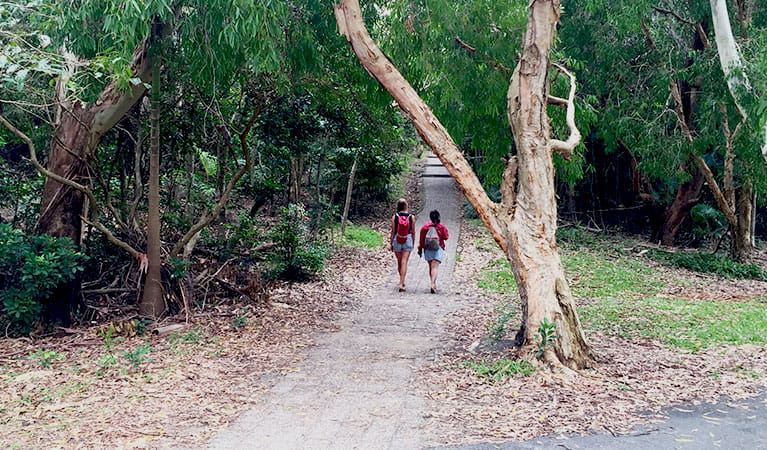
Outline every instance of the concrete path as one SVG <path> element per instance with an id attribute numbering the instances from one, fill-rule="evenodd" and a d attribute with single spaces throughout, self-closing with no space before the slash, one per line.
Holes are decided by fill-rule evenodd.
<path id="1" fill-rule="evenodd" d="M 410 259 L 405 294 L 397 291 L 398 278 L 393 253 L 390 260 L 381 261 L 382 270 L 391 270 L 390 281 L 376 297 L 365 299 L 360 309 L 338 323 L 342 331 L 316 335 L 317 346 L 309 349 L 297 372 L 288 374 L 271 382 L 272 387 L 261 405 L 243 415 L 228 429 L 210 441 L 210 449 L 414 449 L 423 448 L 425 400 L 410 392 L 408 388 L 417 371 L 425 362 L 438 358 L 440 353 L 443 317 L 460 307 L 459 297 L 448 294 L 459 234 L 459 218 L 463 203 L 452 179 L 434 156 L 430 154 L 423 176 L 423 211 L 418 214 L 417 226 L 428 220 L 428 212 L 437 208 L 450 233 L 446 251 L 447 258 L 441 266 L 437 294 L 429 294 L 428 265 L 413 252 Z"/>

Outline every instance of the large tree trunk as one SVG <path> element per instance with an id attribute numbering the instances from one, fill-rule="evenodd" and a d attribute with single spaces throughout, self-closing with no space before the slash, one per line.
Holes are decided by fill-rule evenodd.
<path id="1" fill-rule="evenodd" d="M 710 0 L 710 5 L 715 34 L 715 40 L 720 62 L 730 93 L 733 98 L 740 113 L 744 119 L 748 119 L 749 115 L 744 106 L 750 101 L 743 95 L 751 92 L 751 87 L 731 27 L 727 5 L 725 0 Z M 763 158 L 767 161 L 767 120 L 761 119 L 764 123 L 760 125 L 763 131 L 762 142 L 759 144 Z M 738 11 L 745 11 L 743 8 Z"/>
<path id="2" fill-rule="evenodd" d="M 87 161 L 82 155 L 92 154 L 91 134 L 84 124 L 92 123 L 93 111 L 82 108 L 78 102 L 65 114 L 55 132 L 49 148 L 48 168 L 59 175 L 84 185 L 89 185 Z M 41 202 L 42 210 L 37 226 L 37 233 L 48 234 L 52 236 L 69 238 L 77 249 L 81 246 L 82 226 L 81 215 L 84 211 L 85 197 L 83 192 L 47 178 L 44 185 Z M 49 323 L 59 323 L 67 327 L 71 320 L 71 309 L 79 302 L 80 276 L 66 283 L 57 287 L 44 303 L 44 320 Z"/>
<path id="3" fill-rule="evenodd" d="M 673 245 L 679 230 L 681 226 L 693 207 L 700 202 L 700 195 L 704 182 L 704 177 L 701 171 L 696 167 L 691 179 L 679 185 L 674 200 L 665 212 L 659 234 L 662 245 Z"/>
<path id="4" fill-rule="evenodd" d="M 143 296 L 139 306 L 140 314 L 154 318 L 160 317 L 166 309 L 163 294 L 161 275 L 162 260 L 161 262 L 160 197 L 159 185 L 160 181 L 159 171 L 160 163 L 159 144 L 160 122 L 160 68 L 159 57 L 154 66 L 152 80 L 152 99 L 151 104 L 149 166 L 147 235 L 147 259 L 148 263 Z M 160 48 L 155 48 L 152 52 L 160 52 Z"/>
<path id="5" fill-rule="evenodd" d="M 512 77 L 508 94 L 508 114 L 516 145 L 519 181 L 516 196 L 516 210 L 508 228 L 509 254 L 522 300 L 522 326 L 517 335 L 517 341 L 523 348 L 534 349 L 538 343 L 536 335 L 540 324 L 546 319 L 556 323 L 557 342 L 553 349 L 559 362 L 571 367 L 581 367 L 591 360 L 590 348 L 586 343 L 560 259 L 556 243 L 557 211 L 552 152 L 551 131 L 546 110 L 548 93 L 549 55 L 559 17 L 560 1 L 548 1 L 530 2 L 527 29 L 523 38 L 521 59 Z"/>
<path id="6" fill-rule="evenodd" d="M 555 240 L 556 224 L 556 204 L 554 194 L 554 174 L 552 162 L 552 142 L 546 112 L 548 57 L 561 4 L 555 0 L 531 2 L 528 27 L 524 42 L 523 58 L 511 83 L 509 103 L 514 110 L 509 112 L 519 153 L 510 159 L 504 174 L 502 187 L 503 199 L 499 204 L 490 200 L 460 150 L 430 109 L 372 40 L 366 30 L 357 0 L 344 0 L 334 8 L 340 33 L 345 35 L 355 53 L 367 71 L 389 91 L 405 114 L 410 118 L 419 134 L 432 149 L 456 181 L 495 239 L 510 259 L 518 283 L 524 313 L 520 338 L 524 350 L 533 350 L 535 341 L 534 335 L 544 318 L 556 323 L 557 340 L 543 353 L 548 361 L 562 363 L 572 368 L 588 367 L 593 359 L 591 350 L 583 335 L 561 264 Z M 568 109 L 568 125 L 574 122 L 574 113 Z M 567 143 L 558 142 L 560 146 L 573 144 L 569 138 Z M 517 164 L 521 173 L 517 179 Z"/>
<path id="7" fill-rule="evenodd" d="M 731 254 L 734 259 L 740 262 L 748 262 L 752 257 L 754 249 L 752 235 L 752 219 L 754 214 L 753 205 L 753 186 L 750 182 L 746 182 L 741 190 L 736 209 L 737 221 L 732 230 L 732 237 Z"/>
<path id="8" fill-rule="evenodd" d="M 84 105 L 79 102 L 60 104 L 64 111 L 51 139 L 47 167 L 51 172 L 62 177 L 77 181 L 81 184 L 88 185 L 88 166 L 95 158 L 95 152 L 103 135 L 119 121 L 141 97 L 145 90 L 143 83 L 136 84 L 128 91 L 120 90 L 115 82 L 107 86 L 93 105 Z M 69 237 L 79 248 L 82 232 L 82 220 L 84 197 L 82 192 L 47 177 L 43 190 L 41 202 L 41 213 L 36 232 L 57 237 Z M 47 319 L 65 324 L 70 322 L 70 310 L 79 297 L 80 285 L 78 280 L 57 288 L 46 302 L 45 315 Z M 147 44 L 143 44 L 134 53 L 132 67 L 136 76 L 145 81 L 149 80 L 151 62 L 146 52 Z"/>

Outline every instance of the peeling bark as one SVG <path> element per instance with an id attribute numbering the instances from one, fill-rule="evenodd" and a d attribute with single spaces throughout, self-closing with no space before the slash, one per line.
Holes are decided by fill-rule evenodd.
<path id="1" fill-rule="evenodd" d="M 141 97 L 146 89 L 142 83 L 135 84 L 128 92 L 119 91 L 116 83 L 111 83 L 104 90 L 93 105 L 85 105 L 79 102 L 60 104 L 61 118 L 54 131 L 49 148 L 47 168 L 51 173 L 85 186 L 90 184 L 89 164 L 95 159 L 96 150 L 102 138 L 130 109 Z M 59 237 L 69 237 L 78 248 L 81 243 L 83 221 L 82 217 L 85 199 L 83 191 L 62 183 L 48 176 L 44 185 L 41 202 L 41 214 L 35 230 L 39 233 Z M 67 324 L 71 321 L 70 311 L 79 299 L 80 283 L 76 281 L 59 287 L 46 302 L 45 311 L 46 320 Z M 149 43 L 145 42 L 134 51 L 132 68 L 137 77 L 148 83 L 152 64 L 147 53 Z"/>
<path id="2" fill-rule="evenodd" d="M 347 39 L 363 66 L 394 98 L 420 134 L 451 174 L 511 262 L 522 301 L 522 325 L 518 338 L 524 352 L 531 358 L 537 345 L 535 334 L 544 318 L 556 323 L 557 338 L 552 348 L 544 352 L 544 358 L 557 365 L 578 369 L 592 365 L 593 354 L 583 334 L 561 263 L 556 242 L 556 207 L 552 153 L 554 149 L 547 117 L 549 54 L 559 16 L 560 2 L 556 0 L 530 2 L 527 31 L 524 36 L 522 58 L 511 79 L 508 97 L 508 112 L 518 152 L 507 164 L 503 179 L 503 200 L 499 205 L 490 200 L 460 150 L 435 116 L 411 86 L 371 39 L 365 27 L 357 0 L 344 0 L 334 7 L 339 30 Z M 575 147 L 581 138 L 571 138 L 577 130 L 572 122 L 571 137 L 565 145 Z"/>

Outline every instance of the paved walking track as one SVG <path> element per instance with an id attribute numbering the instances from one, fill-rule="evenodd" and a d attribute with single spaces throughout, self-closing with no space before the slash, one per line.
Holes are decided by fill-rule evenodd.
<path id="1" fill-rule="evenodd" d="M 215 437 L 208 446 L 212 449 L 415 449 L 429 446 L 424 416 L 427 412 L 425 400 L 407 390 L 419 368 L 427 361 L 439 358 L 443 335 L 442 318 L 461 306 L 459 296 L 448 295 L 459 232 L 459 216 L 463 202 L 452 180 L 436 158 L 431 154 L 423 174 L 423 210 L 418 217 L 418 223 L 424 223 L 430 210 L 438 209 L 450 235 L 438 282 L 438 295 L 429 294 L 428 265 L 414 253 L 409 263 L 406 294 L 397 292 L 398 278 L 393 257 L 381 265 L 391 268 L 390 280 L 378 296 L 364 300 L 361 308 L 339 322 L 341 331 L 319 335 L 316 340 L 320 344 L 309 349 L 298 371 L 269 382 L 272 387 L 261 405 L 241 416 L 229 429 Z M 767 393 L 752 400 L 670 409 L 670 419 L 663 424 L 641 427 L 629 436 L 549 436 L 522 442 L 449 447 L 462 450 L 517 449 L 700 449 L 717 448 L 740 449 L 767 449 Z"/>
<path id="2" fill-rule="evenodd" d="M 407 390 L 420 365 L 439 356 L 442 331 L 441 321 L 446 314 L 459 308 L 460 297 L 448 295 L 459 232 L 459 217 L 463 201 L 452 179 L 436 157 L 430 155 L 423 173 L 423 210 L 418 215 L 418 225 L 428 220 L 428 212 L 434 209 L 440 210 L 442 222 L 449 228 L 450 237 L 446 243 L 446 259 L 440 269 L 437 294 L 429 294 L 428 265 L 413 252 L 409 263 L 405 294 L 397 291 L 398 280 L 394 258 L 381 262 L 383 270 L 391 270 L 390 280 L 379 295 L 365 300 L 361 308 L 339 323 L 341 331 L 323 334 L 315 340 L 320 344 L 309 349 L 297 372 L 285 375 L 273 385 L 263 404 L 241 416 L 229 429 L 214 438 L 210 444 L 210 449 L 235 449 L 252 448 L 275 449 L 414 449 L 424 447 L 425 400 Z"/>

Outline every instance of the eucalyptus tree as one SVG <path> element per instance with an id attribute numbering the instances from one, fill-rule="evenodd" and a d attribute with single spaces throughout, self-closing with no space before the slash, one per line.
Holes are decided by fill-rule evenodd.
<path id="1" fill-rule="evenodd" d="M 664 243 L 670 244 L 691 208 L 701 200 L 701 190 L 706 182 L 731 228 L 733 257 L 747 260 L 750 249 L 750 229 L 754 182 L 758 186 L 765 182 L 764 164 L 760 161 L 761 133 L 758 120 L 747 121 L 739 117 L 739 106 L 733 99 L 714 47 L 710 5 L 677 1 L 616 3 L 598 0 L 578 0 L 573 9 L 577 19 L 564 23 L 562 33 L 568 54 L 584 63 L 584 91 L 599 99 L 600 121 L 597 128 L 609 149 L 629 152 L 639 160 L 638 168 L 646 182 L 636 183 L 641 197 L 664 207 L 665 213 L 660 235 Z M 755 80 L 763 81 L 765 56 L 757 38 L 743 41 L 743 48 L 754 61 L 746 68 Z M 752 101 L 745 107 L 755 117 L 760 116 L 760 103 Z M 759 27 L 751 26 L 751 33 L 764 33 Z M 618 75 L 605 71 L 605 67 L 617 69 Z"/>
<path id="2" fill-rule="evenodd" d="M 511 262 L 522 301 L 522 325 L 517 337 L 523 354 L 532 356 L 536 347 L 541 346 L 541 358 L 552 363 L 573 368 L 584 368 L 592 362 L 592 351 L 583 334 L 556 245 L 557 212 L 554 188 L 553 152 L 570 157 L 580 141 L 580 134 L 575 124 L 575 79 L 563 66 L 557 68 L 572 80 L 568 98 L 561 101 L 567 105 L 566 119 L 570 134 L 566 141 L 552 139 L 547 109 L 550 100 L 549 91 L 550 52 L 553 45 L 561 10 L 559 0 L 537 0 L 527 4 L 527 26 L 523 36 L 519 63 L 512 73 L 506 97 L 507 117 L 513 133 L 516 154 L 509 158 L 503 171 L 501 188 L 502 200 L 496 203 L 490 199 L 458 146 L 431 110 L 397 69 L 372 40 L 365 27 L 362 12 L 356 0 L 344 0 L 334 8 L 339 29 L 364 67 L 394 98 L 424 140 L 432 149 L 461 187 L 465 195 Z M 549 322 L 555 323 L 557 338 L 552 347 L 541 344 L 535 334 Z"/>
<path id="3" fill-rule="evenodd" d="M 46 94 L 49 101 L 37 106 L 56 110 L 52 121 L 53 133 L 49 141 L 47 166 L 39 169 L 48 177 L 43 192 L 39 231 L 56 236 L 66 236 L 79 245 L 82 234 L 82 216 L 86 197 L 90 199 L 90 223 L 139 260 L 144 261 L 144 253 L 119 240 L 98 218 L 99 205 L 89 186 L 93 172 L 90 167 L 97 164 L 97 153 L 101 139 L 139 100 L 150 84 L 157 59 L 152 52 L 155 43 L 164 38 L 184 51 L 176 53 L 185 57 L 169 64 L 184 64 L 196 89 L 205 92 L 227 89 L 244 68 L 253 76 L 261 72 L 278 69 L 278 54 L 282 38 L 280 25 L 285 7 L 283 2 L 221 1 L 170 1 L 158 0 L 130 2 L 82 0 L 75 3 L 52 0 L 31 4 L 4 3 L 2 8 L 19 18 L 16 23 L 31 22 L 40 25 L 33 33 L 56 51 L 42 51 L 36 43 L 22 36 L 2 35 L 7 48 L 23 48 L 28 66 L 23 70 L 34 71 L 56 82 Z M 55 294 L 53 318 L 68 322 L 70 308 L 79 287 L 74 284 Z M 229 183 L 216 208 L 204 212 L 193 228 L 205 226 L 220 210 L 235 182 Z M 106 207 L 112 215 L 109 221 L 122 224 L 120 214 L 107 202 Z M 251 130 L 254 122 L 245 120 L 245 130 Z M 157 274 L 157 258 L 153 258 L 153 272 Z M 12 67 L 18 79 L 18 63 Z M 185 234 L 180 243 L 192 238 Z M 242 142 L 248 135 L 239 134 Z M 52 69 L 50 59 L 57 61 Z"/>

